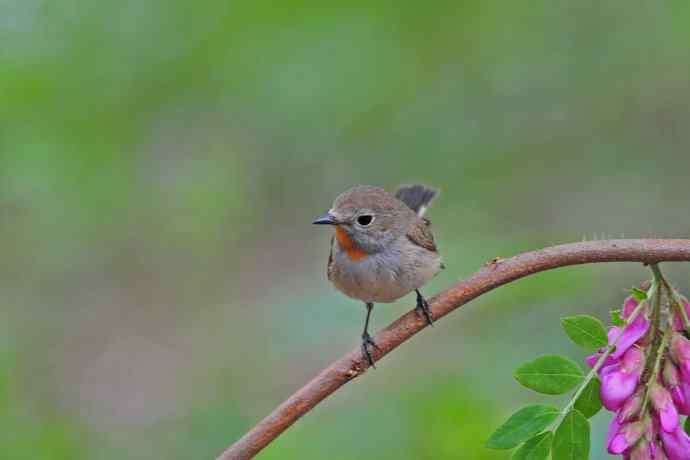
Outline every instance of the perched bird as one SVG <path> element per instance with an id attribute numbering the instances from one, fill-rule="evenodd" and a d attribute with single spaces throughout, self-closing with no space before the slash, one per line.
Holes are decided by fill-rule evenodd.
<path id="1" fill-rule="evenodd" d="M 329 211 L 315 220 L 314 224 L 335 226 L 335 233 L 332 239 L 327 269 L 327 277 L 338 289 L 349 297 L 363 301 L 366 306 L 366 316 L 362 339 L 362 352 L 372 367 L 374 364 L 369 347 L 378 348 L 367 331 L 374 303 L 390 303 L 413 291 L 417 292 L 417 310 L 431 325 L 433 321 L 431 311 L 419 289 L 444 268 L 430 228 L 430 221 L 422 217 L 438 190 L 421 185 L 400 186 L 393 196 L 381 188 L 370 186 L 356 186 L 338 196 Z"/>

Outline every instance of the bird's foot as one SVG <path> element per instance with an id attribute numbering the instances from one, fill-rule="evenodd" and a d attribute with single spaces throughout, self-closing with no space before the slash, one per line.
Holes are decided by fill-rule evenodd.
<path id="1" fill-rule="evenodd" d="M 368 363 L 372 368 L 376 369 L 369 347 L 371 347 L 379 351 L 381 350 L 371 337 L 367 331 L 362 334 L 362 351 L 363 357 L 365 357 Z"/>
<path id="2" fill-rule="evenodd" d="M 424 298 L 418 290 L 417 293 L 417 300 L 416 309 L 418 313 L 421 313 L 426 320 L 428 325 L 433 326 L 433 320 L 431 311 L 428 302 Z"/>

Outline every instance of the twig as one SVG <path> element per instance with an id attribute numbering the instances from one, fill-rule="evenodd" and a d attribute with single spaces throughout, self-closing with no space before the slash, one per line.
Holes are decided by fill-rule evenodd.
<path id="1" fill-rule="evenodd" d="M 429 300 L 433 317 L 437 320 L 477 297 L 495 288 L 532 274 L 556 268 L 581 264 L 611 262 L 638 262 L 649 264 L 667 261 L 690 261 L 690 240 L 639 239 L 635 240 L 609 240 L 584 242 L 562 245 L 522 254 L 484 267 L 467 279 L 459 282 Z M 223 452 L 216 460 L 241 460 L 250 459 L 315 406 L 346 383 L 365 372 L 368 367 L 359 347 L 333 363 L 286 400 L 250 431 Z M 375 341 L 380 348 L 371 353 L 376 362 L 426 327 L 426 321 L 418 316 L 413 310 L 405 314 L 375 336 Z"/>

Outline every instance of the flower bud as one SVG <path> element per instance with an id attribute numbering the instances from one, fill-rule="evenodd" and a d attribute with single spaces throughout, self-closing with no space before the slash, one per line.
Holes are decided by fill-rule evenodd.
<path id="1" fill-rule="evenodd" d="M 648 330 L 651 322 L 641 313 L 633 322 L 624 327 L 623 331 L 616 345 L 616 350 L 611 355 L 612 358 L 617 359 L 621 357 L 633 345 L 639 340 L 644 337 Z"/>
<path id="2" fill-rule="evenodd" d="M 676 309 L 673 314 L 673 326 L 674 330 L 679 331 L 684 331 L 685 327 L 682 316 L 680 314 Z M 682 304 L 688 318 L 690 318 L 690 303 L 686 298 L 682 297 Z"/>
<path id="3" fill-rule="evenodd" d="M 607 449 L 620 429 L 622 425 L 618 420 L 618 417 L 614 416 L 610 420 L 606 436 L 606 443 Z"/>
<path id="4" fill-rule="evenodd" d="M 600 391 L 600 396 L 603 404 L 608 410 L 617 411 L 636 389 L 644 363 L 644 355 L 638 348 L 631 348 L 625 354 L 619 365 L 613 365 L 608 367 L 606 373 L 602 373 L 602 383 Z"/>
<path id="5" fill-rule="evenodd" d="M 672 390 L 671 393 L 673 401 L 679 413 L 683 415 L 690 415 L 690 382 L 688 382 L 681 380 L 680 385 Z"/>
<path id="6" fill-rule="evenodd" d="M 634 423 L 629 423 L 621 426 L 617 434 L 612 439 L 608 446 L 608 452 L 615 455 L 617 454 L 621 454 L 626 451 L 632 446 L 641 438 L 644 431 L 644 427 L 642 422 L 638 422 Z"/>
<path id="7" fill-rule="evenodd" d="M 680 383 L 680 375 L 677 367 L 672 363 L 670 359 L 666 359 L 663 370 L 663 380 L 666 387 L 670 390 L 676 389 Z"/>
<path id="8" fill-rule="evenodd" d="M 624 301 L 622 311 L 622 317 L 627 320 L 631 315 L 640 302 L 632 296 L 628 296 Z"/>
<path id="9" fill-rule="evenodd" d="M 662 429 L 667 432 L 673 432 L 679 427 L 679 416 L 676 408 L 674 404 L 670 393 L 662 386 L 655 382 L 650 389 L 650 397 L 653 407 L 656 409 Z"/>
<path id="10" fill-rule="evenodd" d="M 679 425 L 675 431 L 669 433 L 662 430 L 660 434 L 664 451 L 669 460 L 690 460 L 690 438 Z"/>
<path id="11" fill-rule="evenodd" d="M 682 378 L 690 381 L 690 341 L 681 334 L 676 333 L 672 336 L 669 349 L 671 358 L 679 366 Z"/>
<path id="12" fill-rule="evenodd" d="M 624 423 L 634 419 L 638 418 L 639 412 L 641 408 L 644 394 L 643 388 L 640 388 L 630 397 L 626 400 L 618 413 L 617 418 L 620 423 Z"/>

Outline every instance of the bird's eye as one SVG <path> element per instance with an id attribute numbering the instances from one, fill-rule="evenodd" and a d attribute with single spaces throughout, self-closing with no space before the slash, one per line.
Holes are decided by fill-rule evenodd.
<path id="1" fill-rule="evenodd" d="M 357 223 L 361 226 L 365 227 L 370 225 L 373 221 L 374 217 L 371 215 L 360 215 L 357 219 Z"/>

